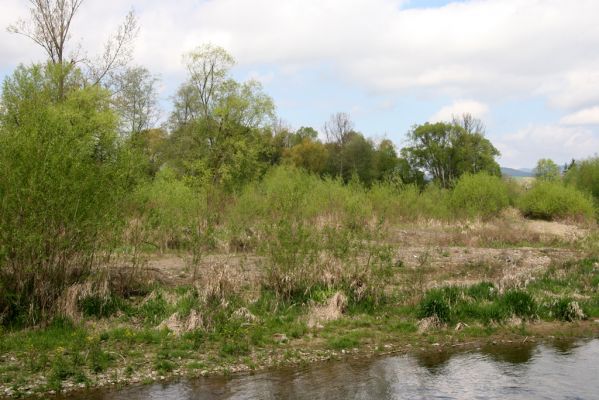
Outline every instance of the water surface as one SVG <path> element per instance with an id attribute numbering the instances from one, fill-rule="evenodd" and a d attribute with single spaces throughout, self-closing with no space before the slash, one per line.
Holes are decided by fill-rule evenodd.
<path id="1" fill-rule="evenodd" d="M 514 345 L 490 345 L 475 351 L 457 353 L 444 350 L 413 355 L 390 356 L 366 360 L 349 360 L 321 363 L 298 369 L 287 368 L 253 375 L 235 376 L 231 378 L 211 377 L 162 385 L 157 384 L 127 388 L 119 391 L 104 391 L 88 393 L 68 397 L 77 399 L 112 400 L 164 399 L 171 400 L 204 399 L 323 399 L 329 400 L 362 399 L 599 399 L 599 340 L 581 342 L 559 342 L 543 345 L 526 344 Z"/>

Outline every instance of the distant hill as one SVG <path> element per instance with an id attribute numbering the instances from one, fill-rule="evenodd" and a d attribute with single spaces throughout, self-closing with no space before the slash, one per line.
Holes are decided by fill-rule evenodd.
<path id="1" fill-rule="evenodd" d="M 503 167 L 501 167 L 501 171 L 502 175 L 514 177 L 533 177 L 534 175 L 530 169 L 518 169 Z"/>

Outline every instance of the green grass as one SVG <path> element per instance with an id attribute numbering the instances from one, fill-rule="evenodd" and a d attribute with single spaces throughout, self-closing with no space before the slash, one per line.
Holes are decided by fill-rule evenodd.
<path id="1" fill-rule="evenodd" d="M 325 323 L 322 329 L 307 328 L 306 322 L 312 305 L 325 302 L 334 293 L 333 289 L 319 287 L 308 293 L 291 299 L 282 299 L 273 291 L 263 290 L 257 299 L 248 303 L 241 298 L 232 296 L 227 304 L 203 304 L 190 288 L 159 289 L 145 300 L 131 298 L 119 306 L 129 314 L 125 319 L 111 320 L 126 326 L 96 331 L 90 330 L 63 318 L 57 318 L 45 328 L 0 332 L 0 352 L 10 354 L 23 361 L 22 367 L 8 366 L 0 369 L 0 380 L 6 382 L 18 382 L 40 373 L 48 376 L 48 387 L 58 391 L 66 381 L 89 384 L 99 375 L 110 373 L 115 367 L 124 363 L 127 367 L 126 375 L 131 376 L 139 369 L 150 368 L 162 376 L 182 367 L 188 371 L 209 370 L 215 366 L 229 366 L 239 362 L 256 367 L 258 354 L 277 354 L 285 359 L 294 360 L 298 358 L 296 344 L 301 347 L 318 343 L 315 348 L 336 351 L 360 348 L 370 343 L 378 348 L 390 342 L 410 343 L 421 340 L 435 342 L 441 340 L 442 331 L 422 335 L 417 329 L 418 319 L 434 315 L 447 324 L 452 336 L 461 340 L 471 337 L 488 337 L 503 331 L 502 324 L 512 316 L 518 316 L 524 320 L 540 319 L 569 321 L 575 319 L 570 305 L 575 293 L 586 295 L 579 303 L 585 314 L 593 319 L 599 316 L 599 296 L 597 292 L 597 260 L 592 258 L 576 262 L 554 264 L 524 289 L 500 292 L 490 281 L 463 287 L 455 286 L 441 287 L 427 291 L 414 307 L 414 298 L 398 292 L 387 294 L 384 302 L 358 304 L 347 309 L 343 318 Z M 206 330 L 200 329 L 177 336 L 165 329 L 156 329 L 156 324 L 173 312 L 188 313 L 194 308 L 211 324 Z M 239 307 L 246 307 L 257 318 L 251 322 L 231 317 Z M 469 324 L 459 332 L 453 332 L 452 327 L 460 321 Z M 93 315 L 88 318 L 95 322 L 99 316 Z M 288 341 L 279 341 L 282 334 Z"/>

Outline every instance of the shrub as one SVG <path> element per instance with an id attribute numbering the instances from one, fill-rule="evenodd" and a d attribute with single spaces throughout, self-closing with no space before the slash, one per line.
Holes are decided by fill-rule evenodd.
<path id="1" fill-rule="evenodd" d="M 84 316 L 92 316 L 98 318 L 107 317 L 113 315 L 119 308 L 119 301 L 117 298 L 110 296 L 106 298 L 96 295 L 90 295 L 92 296 L 87 296 L 79 300 L 78 307 Z"/>
<path id="2" fill-rule="evenodd" d="M 338 350 L 347 349 L 359 346 L 360 342 L 356 334 L 349 333 L 339 337 L 334 337 L 329 339 L 327 344 L 331 349 Z"/>
<path id="3" fill-rule="evenodd" d="M 569 298 L 563 298 L 558 300 L 552 305 L 551 310 L 555 318 L 562 321 L 566 321 L 570 322 L 583 319 L 585 318 L 585 314 L 580 307 L 577 302 Z"/>
<path id="4" fill-rule="evenodd" d="M 139 187 L 136 193 L 136 199 L 141 217 L 150 229 L 149 239 L 155 241 L 161 250 L 184 247 L 191 243 L 191 234 L 197 229 L 206 204 L 203 194 L 195 192 L 181 180 L 177 178 L 174 171 L 168 168 L 161 169 L 153 181 Z"/>
<path id="5" fill-rule="evenodd" d="M 423 192 L 421 192 L 417 199 L 417 203 L 416 215 L 421 218 L 431 218 L 443 220 L 449 219 L 451 218 L 450 199 L 451 192 L 447 189 L 443 189 L 434 184 L 429 184 Z M 412 191 L 416 190 L 416 186 L 411 186 L 409 190 Z"/>
<path id="6" fill-rule="evenodd" d="M 574 186 L 574 187 L 593 196 L 596 202 L 599 202 L 599 157 L 592 158 L 574 163 L 567 171 L 565 175 L 565 182 Z"/>
<path id="7" fill-rule="evenodd" d="M 532 296 L 526 292 L 518 290 L 512 290 L 505 293 L 501 298 L 501 302 L 508 312 L 522 318 L 533 317 L 537 312 L 537 304 Z"/>
<path id="8" fill-rule="evenodd" d="M 451 308 L 450 302 L 447 300 L 445 291 L 442 289 L 432 289 L 427 292 L 422 300 L 420 301 L 418 313 L 418 318 L 426 318 L 435 316 L 442 322 L 447 322 L 450 320 Z"/>
<path id="9" fill-rule="evenodd" d="M 501 178 L 484 173 L 476 174 L 464 174 L 458 181 L 451 195 L 451 206 L 456 215 L 461 215 L 469 217 L 474 217 L 478 216 L 487 218 L 498 215 L 500 211 L 509 205 L 509 200 L 507 188 Z"/>
<path id="10" fill-rule="evenodd" d="M 587 220 L 592 218 L 595 212 L 592 200 L 586 195 L 573 187 L 565 186 L 559 182 L 539 181 L 533 187 L 522 196 L 519 203 L 519 207 L 523 214 L 528 217 L 550 220 L 557 219 L 566 219 Z"/>
<path id="11" fill-rule="evenodd" d="M 466 294 L 474 299 L 479 301 L 482 300 L 494 300 L 497 296 L 497 290 L 492 283 L 488 282 L 482 282 L 471 286 L 466 289 Z"/>
<path id="12" fill-rule="evenodd" d="M 63 99 L 58 100 L 54 88 L 54 71 L 52 65 L 46 68 L 35 66 L 30 68 L 20 67 L 4 83 L 0 108 L 0 163 L 2 170 L 0 177 L 0 213 L 0 321 L 34 324 L 53 315 L 56 300 L 66 288 L 83 280 L 99 259 L 99 255 L 109 253 L 122 225 L 121 205 L 132 183 L 128 153 L 122 147 L 116 133 L 117 118 L 111 110 L 109 93 L 97 86 L 82 86 L 75 73 L 67 78 L 69 89 Z"/>
<path id="13" fill-rule="evenodd" d="M 454 318 L 462 320 L 468 320 L 470 319 L 483 321 L 483 323 L 498 322 L 506 318 L 507 314 L 505 308 L 498 301 L 476 301 L 472 302 L 466 302 L 458 304 L 455 308 L 454 313 Z"/>

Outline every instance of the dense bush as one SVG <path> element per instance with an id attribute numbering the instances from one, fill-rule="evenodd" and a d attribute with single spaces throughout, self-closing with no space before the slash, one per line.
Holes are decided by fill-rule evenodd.
<path id="1" fill-rule="evenodd" d="M 189 244 L 191 240 L 191 234 L 197 229 L 201 216 L 206 208 L 205 194 L 195 192 L 183 181 L 175 176 L 174 171 L 168 168 L 163 168 L 156 176 L 154 180 L 139 187 L 135 197 L 139 214 L 145 227 L 149 230 L 148 239 L 162 250 L 182 247 Z"/>
<path id="2" fill-rule="evenodd" d="M 558 320 L 570 322 L 586 318 L 585 317 L 585 314 L 576 301 L 575 301 L 567 297 L 556 300 L 551 306 L 551 314 Z"/>
<path id="3" fill-rule="evenodd" d="M 129 180 L 126 154 L 119 145 L 116 133 L 116 119 L 110 108 L 109 93 L 95 86 L 82 87 L 75 72 L 66 80 L 68 90 L 64 99 L 57 99 L 55 89 L 55 68 L 36 66 L 30 68 L 20 67 L 4 83 L 0 108 L 0 163 L 2 171 L 0 178 L 0 310 L 0 321 L 9 322 L 19 319 L 22 323 L 35 323 L 51 314 L 56 300 L 66 287 L 86 275 L 100 254 L 106 250 L 111 236 L 118 236 L 120 203 L 126 196 Z"/>
<path id="4" fill-rule="evenodd" d="M 419 304 L 418 315 L 419 318 L 436 317 L 442 322 L 449 322 L 451 315 L 451 303 L 446 295 L 446 291 L 442 289 L 432 289 L 434 290 L 429 290 Z"/>
<path id="5" fill-rule="evenodd" d="M 519 203 L 519 207 L 523 214 L 528 217 L 550 220 L 557 219 L 570 219 L 584 220 L 591 219 L 595 212 L 592 200 L 586 195 L 573 187 L 566 186 L 559 182 L 539 181 L 528 191 L 521 196 Z"/>
<path id="6" fill-rule="evenodd" d="M 512 290 L 505 293 L 501 299 L 501 302 L 509 313 L 522 318 L 529 318 L 534 316 L 537 312 L 538 307 L 533 297 L 529 293 L 518 290 Z"/>
<path id="7" fill-rule="evenodd" d="M 484 173 L 476 174 L 464 174 L 458 181 L 451 195 L 451 206 L 456 215 L 462 215 L 470 217 L 480 216 L 486 218 L 498 215 L 500 211 L 509 205 L 509 200 L 507 188 L 501 178 Z"/>
<path id="8" fill-rule="evenodd" d="M 596 157 L 574 163 L 568 170 L 565 176 L 566 183 L 570 184 L 582 191 L 591 194 L 594 198 L 598 205 L 599 203 L 599 157 Z"/>
<path id="9" fill-rule="evenodd" d="M 537 315 L 539 307 L 533 297 L 527 292 L 516 290 L 510 290 L 500 296 L 493 284 L 485 282 L 468 287 L 462 287 L 452 286 L 432 289 L 427 292 L 418 305 L 417 318 L 423 318 L 436 316 L 441 322 L 449 322 L 456 323 L 460 321 L 478 320 L 485 323 L 500 322 L 513 315 L 523 318 L 533 318 Z"/>

